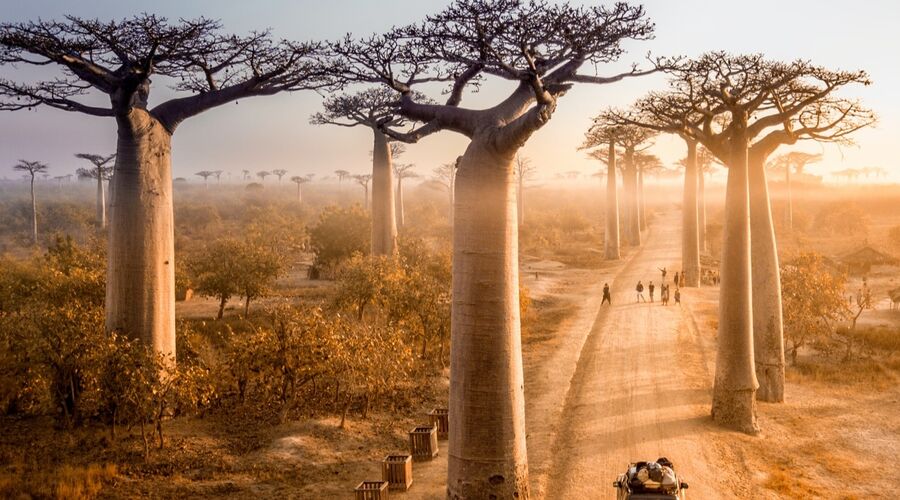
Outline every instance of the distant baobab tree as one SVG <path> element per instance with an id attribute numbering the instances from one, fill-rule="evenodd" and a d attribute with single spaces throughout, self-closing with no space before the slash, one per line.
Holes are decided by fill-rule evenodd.
<path id="1" fill-rule="evenodd" d="M 526 182 L 532 179 L 537 168 L 532 164 L 530 159 L 518 153 L 515 158 L 515 175 L 517 183 L 517 207 L 518 225 L 521 227 L 525 219 L 525 186 Z"/>
<path id="2" fill-rule="evenodd" d="M 385 34 L 339 44 L 335 51 L 349 63 L 346 73 L 355 80 L 383 84 L 399 94 L 396 114 L 425 124 L 402 135 L 411 143 L 440 130 L 460 133 L 471 141 L 458 165 L 455 186 L 451 370 L 450 387 L 448 498 L 527 497 L 528 491 L 518 289 L 518 243 L 514 201 L 514 156 L 531 135 L 551 119 L 559 98 L 576 83 L 606 84 L 643 73 L 635 69 L 608 78 L 579 72 L 583 66 L 603 64 L 618 59 L 623 52 L 621 41 L 648 38 L 653 31 L 641 8 L 619 3 L 609 6 L 576 7 L 567 3 L 517 2 L 502 0 L 454 0 L 442 11 L 417 24 L 397 28 Z M 492 107 L 469 110 L 460 106 L 466 88 L 479 82 L 482 75 L 514 82 L 516 89 Z M 412 87 L 449 76 L 453 79 L 444 104 L 423 103 L 415 97 Z"/>
<path id="3" fill-rule="evenodd" d="M 394 163 L 393 167 L 394 171 L 394 175 L 397 179 L 396 188 L 395 206 L 396 222 L 399 231 L 405 226 L 405 212 L 403 192 L 403 179 L 420 177 L 412 170 L 416 166 L 413 164 L 402 164 Z"/>
<path id="4" fill-rule="evenodd" d="M 79 153 L 75 155 L 77 158 L 84 159 L 93 164 L 93 168 L 79 168 L 76 172 L 79 178 L 92 179 L 97 180 L 96 205 L 96 210 L 97 224 L 101 229 L 105 229 L 107 224 L 107 209 L 106 211 L 107 200 L 104 182 L 110 180 L 113 170 L 113 165 L 109 164 L 114 161 L 116 157 L 115 153 L 106 156 L 89 153 Z"/>
<path id="5" fill-rule="evenodd" d="M 356 175 L 352 176 L 356 183 L 363 187 L 365 191 L 365 202 L 363 206 L 367 211 L 369 208 L 369 183 L 372 179 L 372 174 L 366 174 L 364 175 Z"/>
<path id="6" fill-rule="evenodd" d="M 274 42 L 267 31 L 255 32 L 243 37 L 223 34 L 219 21 L 202 18 L 172 22 L 149 13 L 117 21 L 104 21 L 68 16 L 62 21 L 3 22 L 0 26 L 0 64 L 18 66 L 40 66 L 45 74 L 51 65 L 62 71 L 44 81 L 23 83 L 0 79 L 0 110 L 21 110 L 43 105 L 58 109 L 114 119 L 117 125 L 117 159 L 113 176 L 106 298 L 106 328 L 139 339 L 157 352 L 174 359 L 175 347 L 174 235 L 171 163 L 171 139 L 180 123 L 207 110 L 245 98 L 275 94 L 284 91 L 322 88 L 332 81 L 322 76 L 326 67 L 322 62 L 318 43 Z M 176 95 L 152 108 L 148 107 L 153 81 L 172 82 Z M 101 94 L 103 99 L 80 100 L 85 94 Z M 34 74 L 22 72 L 23 77 L 30 79 Z"/>
<path id="7" fill-rule="evenodd" d="M 217 183 L 220 183 L 221 179 L 221 175 L 225 172 L 222 170 L 216 170 L 212 171 L 213 176 L 215 176 Z"/>
<path id="8" fill-rule="evenodd" d="M 302 184 L 312 181 L 310 176 L 293 176 L 289 179 L 297 185 L 297 199 L 298 203 L 302 203 L 302 195 L 301 188 Z"/>
<path id="9" fill-rule="evenodd" d="M 396 222 L 396 206 L 392 165 L 394 157 L 399 157 L 405 150 L 404 146 L 397 142 L 397 138 L 388 136 L 388 130 L 406 125 L 410 121 L 396 113 L 394 106 L 399 97 L 397 92 L 383 86 L 379 86 L 362 90 L 352 94 L 341 94 L 328 97 L 323 103 L 324 111 L 311 116 L 310 123 L 318 125 L 335 125 L 345 127 L 353 127 L 362 126 L 371 129 L 373 135 L 372 164 L 372 226 L 371 249 L 373 255 L 393 255 L 396 250 L 397 227 Z"/>
<path id="10" fill-rule="evenodd" d="M 68 174 L 66 175 L 54 176 L 53 179 L 57 181 L 57 186 L 59 190 L 61 190 L 63 181 L 68 181 L 72 178 L 72 174 Z"/>
<path id="11" fill-rule="evenodd" d="M 265 183 L 264 182 L 266 177 L 267 177 L 273 174 L 272 173 L 264 170 L 265 171 L 260 171 L 256 172 L 256 176 L 260 178 L 261 182 Z"/>
<path id="12" fill-rule="evenodd" d="M 204 184 L 205 188 L 208 188 L 208 178 L 214 175 L 216 175 L 211 171 L 204 170 L 196 173 L 194 174 L 201 177 L 204 179 Z"/>
<path id="13" fill-rule="evenodd" d="M 47 172 L 48 168 L 46 164 L 36 161 L 19 160 L 19 162 L 14 166 L 12 170 L 26 172 L 26 178 L 30 178 L 30 187 L 32 206 L 32 241 L 35 246 L 38 244 L 38 227 L 36 211 L 36 200 L 34 183 L 36 174 L 42 174 Z"/>
<path id="14" fill-rule="evenodd" d="M 801 60 L 788 63 L 766 60 L 760 55 L 733 55 L 716 51 L 692 60 L 682 60 L 665 69 L 671 77 L 669 92 L 655 92 L 637 102 L 631 121 L 655 130 L 680 132 L 699 142 L 729 166 L 721 270 L 717 364 L 712 413 L 716 421 L 749 432 L 757 431 L 755 399 L 776 402 L 784 400 L 784 350 L 780 274 L 764 162 L 781 145 L 790 145 L 802 140 L 846 142 L 851 133 L 874 122 L 874 115 L 857 102 L 832 96 L 836 90 L 852 84 L 869 84 L 868 76 L 863 72 L 832 71 Z"/>
<path id="15" fill-rule="evenodd" d="M 887 177 L 887 172 L 884 168 L 878 167 L 863 167 L 857 170 L 868 179 L 870 175 L 875 175 L 876 178 Z"/>
<path id="16" fill-rule="evenodd" d="M 596 124 L 587 132 L 585 141 L 579 149 L 598 148 L 591 151 L 588 155 L 607 164 L 606 176 L 605 222 L 604 241 L 605 258 L 611 260 L 620 260 L 620 232 L 616 174 L 618 152 L 617 148 L 618 142 L 617 135 L 619 128 L 615 126 L 600 126 Z"/>
<path id="17" fill-rule="evenodd" d="M 337 177 L 339 182 L 339 189 L 342 185 L 342 183 L 344 179 L 350 177 L 350 172 L 345 170 L 335 170 L 334 173 Z"/>
<path id="18" fill-rule="evenodd" d="M 784 169 L 787 194 L 784 218 L 785 226 L 788 230 L 793 230 L 793 206 L 792 183 L 792 170 L 798 174 L 802 174 L 807 165 L 821 161 L 823 155 L 809 153 L 798 151 L 792 151 L 778 156 L 770 162 L 770 168 Z"/>
<path id="19" fill-rule="evenodd" d="M 248 170 L 242 170 L 242 180 L 249 180 L 250 178 L 250 171 Z"/>
<path id="20" fill-rule="evenodd" d="M 433 179 L 446 189 L 449 197 L 449 207 L 448 216 L 449 224 L 453 227 L 454 215 L 454 199 L 456 172 L 460 157 L 456 161 L 445 163 L 440 166 L 433 169 Z"/>
<path id="21" fill-rule="evenodd" d="M 283 169 L 277 169 L 270 171 L 273 175 L 277 176 L 279 184 L 280 183 L 281 183 L 283 176 L 287 175 L 287 170 Z"/>
<path id="22" fill-rule="evenodd" d="M 849 182 L 857 180 L 861 173 L 859 169 L 849 168 L 832 172 L 831 174 L 836 177 L 843 177 L 845 180 L 845 182 Z"/>

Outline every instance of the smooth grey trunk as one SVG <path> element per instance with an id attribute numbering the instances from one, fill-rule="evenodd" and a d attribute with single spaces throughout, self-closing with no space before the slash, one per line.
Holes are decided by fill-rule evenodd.
<path id="1" fill-rule="evenodd" d="M 30 188 L 32 207 L 32 239 L 33 245 L 38 246 L 38 227 L 36 211 L 35 179 L 34 173 L 31 173 Z"/>
<path id="2" fill-rule="evenodd" d="M 528 498 L 527 459 L 525 437 L 524 399 L 519 300 L 517 208 L 513 163 L 515 151 L 498 151 L 493 140 L 476 136 L 459 163 L 456 182 L 452 303 L 449 424 L 448 499 Z"/>
<path id="3" fill-rule="evenodd" d="M 298 203 L 302 203 L 302 187 L 301 189 L 302 183 L 297 182 L 297 199 Z"/>
<path id="4" fill-rule="evenodd" d="M 616 162 L 615 141 L 610 141 L 609 148 L 606 193 L 606 208 L 605 247 L 606 258 L 612 260 L 616 260 L 620 259 L 619 225 L 619 215 L 617 191 L 616 178 Z"/>
<path id="5" fill-rule="evenodd" d="M 726 191 L 725 214 L 721 266 L 721 282 L 719 298 L 719 315 L 716 369 L 711 413 L 716 422 L 749 433 L 757 432 L 755 392 L 758 386 L 754 367 L 750 232 L 746 113 L 732 111 L 732 124 L 731 153 Z"/>
<path id="6" fill-rule="evenodd" d="M 119 332 L 131 338 L 139 339 L 156 352 L 175 360 L 175 340 L 174 231 L 171 165 L 170 160 L 171 134 L 144 109 L 134 108 L 118 118 L 117 154 L 112 179 L 107 283 L 106 292 L 106 330 Z"/>
<path id="7" fill-rule="evenodd" d="M 403 195 L 402 176 L 398 176 L 397 181 L 395 214 L 396 212 L 396 225 L 398 230 L 403 228 L 405 224 L 405 215 Z"/>
<path id="8" fill-rule="evenodd" d="M 705 172 L 699 170 L 698 175 L 698 181 L 699 185 L 698 190 L 698 232 L 701 252 L 705 252 L 708 251 L 707 235 L 707 222 L 705 188 Z"/>
<path id="9" fill-rule="evenodd" d="M 458 157 L 451 169 L 448 181 L 449 211 L 448 216 L 449 224 L 451 228 L 454 226 L 455 210 L 455 196 L 457 168 L 462 157 Z"/>
<path id="10" fill-rule="evenodd" d="M 372 190 L 372 224 L 371 253 L 376 256 L 383 255 L 393 255 L 396 250 L 396 244 L 397 232 L 394 195 L 393 170 L 389 141 L 384 133 L 373 127 L 374 136 L 373 155 Z"/>
<path id="11" fill-rule="evenodd" d="M 756 374 L 759 384 L 759 388 L 756 394 L 758 400 L 770 402 L 783 402 L 785 368 L 782 303 L 779 262 L 765 168 L 765 155 L 756 153 L 749 156 L 749 182 L 752 272 L 754 353 Z"/>
<path id="12" fill-rule="evenodd" d="M 626 148 L 625 155 L 625 168 L 623 174 L 623 185 L 625 197 L 624 223 L 625 225 L 625 238 L 627 243 L 632 246 L 641 246 L 641 236 L 639 216 L 639 202 L 637 194 L 638 188 L 638 181 L 634 158 L 634 150 L 631 148 Z"/>
<path id="13" fill-rule="evenodd" d="M 682 270 L 686 287 L 699 287 L 701 266 L 700 261 L 700 248 L 698 226 L 698 204 L 697 193 L 698 189 L 697 142 L 687 139 L 687 155 L 685 163 L 685 171 L 682 206 Z"/>
<path id="14" fill-rule="evenodd" d="M 105 229 L 107 224 L 106 203 L 106 196 L 104 186 L 102 173 L 98 167 L 97 191 L 96 196 L 96 202 L 97 204 L 96 209 L 97 223 L 101 229 Z"/>

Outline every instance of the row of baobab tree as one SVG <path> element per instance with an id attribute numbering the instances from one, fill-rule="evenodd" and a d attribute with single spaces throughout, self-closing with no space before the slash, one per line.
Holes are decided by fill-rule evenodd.
<path id="1" fill-rule="evenodd" d="M 597 121 L 615 131 L 626 126 L 682 136 L 687 147 L 685 222 L 690 252 L 698 244 L 694 154 L 699 143 L 728 166 L 717 362 L 712 414 L 717 421 L 754 431 L 756 388 L 765 399 L 781 400 L 783 361 L 777 258 L 762 164 L 778 146 L 802 139 L 839 140 L 873 120 L 870 112 L 833 93 L 848 84 L 868 84 L 866 73 L 831 71 L 804 61 L 784 63 L 755 56 L 709 53 L 697 58 L 655 58 L 622 73 L 600 76 L 603 67 L 626 54 L 622 42 L 648 40 L 655 30 L 642 7 L 626 4 L 582 6 L 533 0 L 458 0 L 421 22 L 365 37 L 348 36 L 332 42 L 274 41 L 267 31 L 238 36 L 223 33 L 218 22 L 207 19 L 168 21 L 150 14 L 110 23 L 71 16 L 64 20 L 0 24 L 0 64 L 61 66 L 65 77 L 39 82 L 0 81 L 0 110 L 25 110 L 39 105 L 115 119 L 118 130 L 111 205 L 106 302 L 107 329 L 139 338 L 163 354 L 174 355 L 174 249 L 170 139 L 184 120 L 238 99 L 304 90 L 327 92 L 362 87 L 360 95 L 376 99 L 346 106 L 340 97 L 327 97 L 323 118 L 330 115 L 371 127 L 373 134 L 373 192 L 392 197 L 391 141 L 413 143 L 443 130 L 467 136 L 469 144 L 454 164 L 453 263 L 448 498 L 528 497 L 528 483 L 520 329 L 515 156 L 532 135 L 552 119 L 558 102 L 574 85 L 604 85 L 662 70 L 671 78 L 667 89 L 650 93 L 629 110 L 609 110 Z M 466 92 L 488 77 L 512 82 L 512 91 L 487 109 L 461 107 Z M 394 252 L 395 218 L 391 202 L 372 208 L 380 252 Z M 171 82 L 179 95 L 149 108 L 148 101 L 153 82 Z M 640 210 L 628 201 L 625 236 L 639 242 Z M 427 98 L 416 90 L 441 82 L 448 86 L 440 101 Z M 79 98 L 88 92 L 106 95 L 109 105 L 88 104 Z M 635 177 L 628 172 L 629 193 Z"/>

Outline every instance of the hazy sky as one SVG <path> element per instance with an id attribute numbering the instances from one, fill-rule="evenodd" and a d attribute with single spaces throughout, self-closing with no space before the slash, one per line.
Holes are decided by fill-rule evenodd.
<path id="1" fill-rule="evenodd" d="M 896 0 L 867 0 L 850 3 L 836 0 L 757 0 L 750 2 L 716 2 L 705 0 L 647 0 L 642 3 L 656 26 L 656 40 L 630 44 L 621 64 L 642 60 L 648 51 L 658 55 L 696 55 L 709 50 L 725 50 L 735 53 L 759 52 L 776 59 L 806 58 L 832 69 L 867 70 L 875 84 L 843 94 L 859 97 L 879 114 L 879 127 L 857 133 L 858 148 L 802 143 L 798 148 L 826 154 L 824 163 L 810 167 L 812 173 L 874 165 L 889 169 L 892 181 L 900 181 L 900 167 L 896 153 L 900 130 L 900 66 L 896 62 L 900 49 L 900 3 Z M 284 168 L 294 174 L 317 173 L 319 178 L 341 168 L 360 174 L 370 169 L 371 132 L 366 129 L 308 125 L 309 116 L 320 109 L 321 96 L 311 92 L 247 99 L 236 105 L 226 105 L 188 120 L 179 127 L 173 142 L 174 175 L 195 178 L 195 171 L 222 169 L 233 173 Z M 271 28 L 277 37 L 300 39 L 330 39 L 348 32 L 367 34 L 421 19 L 449 2 L 437 0 L 254 0 L 157 0 L 149 2 L 122 0 L 0 0 L 0 18 L 4 21 L 58 18 L 68 13 L 86 17 L 119 18 L 146 11 L 172 18 L 204 16 L 221 19 L 227 31 L 243 33 L 253 29 Z M 115 120 L 47 109 L 30 112 L 0 113 L 0 178 L 16 178 L 10 168 L 20 158 L 47 161 L 53 176 L 71 173 L 80 165 L 73 153 L 115 151 Z M 662 86 L 662 77 L 652 76 L 602 86 L 579 84 L 562 99 L 551 122 L 531 138 L 523 151 L 539 168 L 538 176 L 550 179 L 556 172 L 574 170 L 593 172 L 600 166 L 577 149 L 593 116 L 608 105 L 627 105 L 650 89 Z M 400 161 L 416 163 L 419 173 L 428 173 L 437 165 L 451 160 L 464 150 L 466 138 L 445 131 L 412 146 Z M 463 106 L 483 107 L 493 104 L 512 87 L 509 82 L 497 82 L 464 99 Z M 683 146 L 677 139 L 659 139 L 653 150 L 668 166 L 683 156 Z M 151 95 L 151 105 L 166 91 L 158 86 Z M 16 77 L 14 68 L 0 68 L 0 76 Z"/>

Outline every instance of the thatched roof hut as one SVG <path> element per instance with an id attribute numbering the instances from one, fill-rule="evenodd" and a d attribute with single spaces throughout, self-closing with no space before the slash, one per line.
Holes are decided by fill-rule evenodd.
<path id="1" fill-rule="evenodd" d="M 841 256 L 838 261 L 847 266 L 848 270 L 851 274 L 866 274 L 870 271 L 872 266 L 881 265 L 898 265 L 900 260 L 888 254 L 877 250 L 870 246 L 866 246 Z"/>

